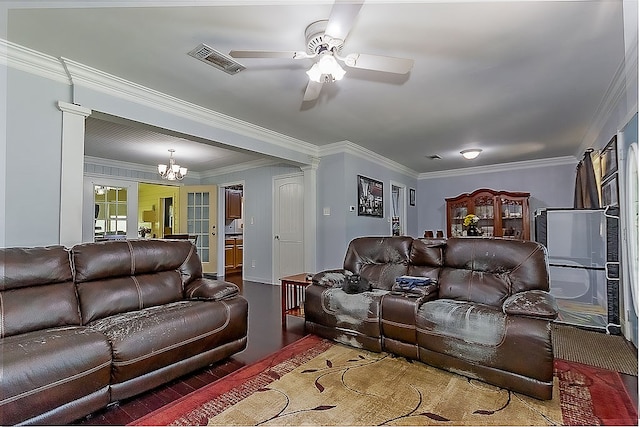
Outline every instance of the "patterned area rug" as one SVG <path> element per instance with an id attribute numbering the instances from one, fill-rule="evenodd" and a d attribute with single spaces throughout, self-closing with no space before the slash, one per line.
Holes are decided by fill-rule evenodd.
<path id="1" fill-rule="evenodd" d="M 138 420 L 134 425 L 637 425 L 638 419 L 618 373 L 562 360 L 556 360 L 553 400 L 542 401 L 437 369 L 421 363 L 385 353 L 374 353 L 337 344 L 312 336 L 308 336 L 263 360 L 244 368 Z"/>

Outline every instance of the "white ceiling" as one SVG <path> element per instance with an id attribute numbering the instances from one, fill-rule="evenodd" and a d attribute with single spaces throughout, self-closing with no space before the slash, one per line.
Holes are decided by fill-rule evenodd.
<path id="1" fill-rule="evenodd" d="M 120 1 L 116 2 L 48 1 L 13 2 L 8 12 L 8 40 L 56 57 L 64 57 L 210 109 L 316 145 L 350 141 L 397 162 L 419 173 L 466 167 L 576 155 L 615 74 L 624 59 L 622 0 L 586 1 L 367 1 L 360 11 L 346 41 L 343 53 L 355 52 L 415 59 L 414 68 L 405 76 L 348 68 L 344 80 L 324 85 L 318 101 L 302 103 L 312 59 L 239 59 L 248 68 L 232 77 L 186 54 L 202 42 L 226 54 L 231 50 L 304 50 L 304 28 L 313 21 L 329 18 L 332 1 Z M 136 130 L 132 138 L 159 145 L 153 160 L 126 140 L 132 135 L 96 121 L 89 121 L 86 151 L 89 155 L 152 165 L 167 157 L 173 141 L 144 134 L 148 129 Z M 200 153 L 191 158 L 177 150 L 175 158 L 193 170 L 255 159 L 255 155 L 223 152 Z M 474 161 L 463 160 L 458 152 L 469 147 L 482 147 L 483 153 Z M 443 157 L 439 161 L 425 158 L 433 153 Z"/>

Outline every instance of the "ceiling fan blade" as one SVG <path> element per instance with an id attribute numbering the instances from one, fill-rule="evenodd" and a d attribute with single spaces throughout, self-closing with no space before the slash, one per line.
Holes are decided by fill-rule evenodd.
<path id="1" fill-rule="evenodd" d="M 322 82 L 316 82 L 312 80 L 309 80 L 303 99 L 303 101 L 311 101 L 317 99 L 319 95 L 322 88 L 323 84 Z"/>
<path id="2" fill-rule="evenodd" d="M 366 54 L 351 53 L 344 58 L 345 65 L 354 68 L 366 69 L 371 70 L 394 73 L 401 74 L 405 74 L 409 72 L 413 66 L 414 60 L 410 59 L 390 57 Z"/>
<path id="3" fill-rule="evenodd" d="M 316 55 L 310 55 L 305 52 L 301 51 L 262 51 L 240 50 L 231 50 L 229 53 L 230 56 L 234 58 L 275 58 L 294 59 L 311 58 Z"/>
<path id="4" fill-rule="evenodd" d="M 325 32 L 325 36 L 343 41 L 345 40 L 365 0 L 336 0 L 332 8 Z"/>

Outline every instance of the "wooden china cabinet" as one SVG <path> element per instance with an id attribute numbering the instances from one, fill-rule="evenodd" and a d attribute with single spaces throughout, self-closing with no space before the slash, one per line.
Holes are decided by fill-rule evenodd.
<path id="1" fill-rule="evenodd" d="M 466 227 L 462 224 L 466 215 L 473 214 L 479 217 L 478 227 L 481 231 L 483 237 L 499 237 L 530 240 L 529 193 L 521 192 L 497 191 L 486 189 L 479 189 L 471 193 L 465 193 L 453 198 L 446 198 L 447 220 L 447 229 L 448 237 L 458 237 L 466 235 Z"/>

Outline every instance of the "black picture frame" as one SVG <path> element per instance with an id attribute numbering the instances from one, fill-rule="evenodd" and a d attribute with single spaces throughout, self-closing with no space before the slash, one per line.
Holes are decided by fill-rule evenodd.
<path id="1" fill-rule="evenodd" d="M 411 206 L 415 206 L 416 204 L 416 194 L 415 189 L 411 188 L 409 190 L 409 205 Z"/>
<path id="2" fill-rule="evenodd" d="M 617 163 L 617 136 L 614 136 L 601 151 L 600 156 L 601 178 L 603 182 L 609 179 L 618 170 Z"/>
<path id="3" fill-rule="evenodd" d="M 383 196 L 383 183 L 379 181 L 359 175 L 357 176 L 358 194 L 358 216 L 383 217 L 384 213 Z"/>

